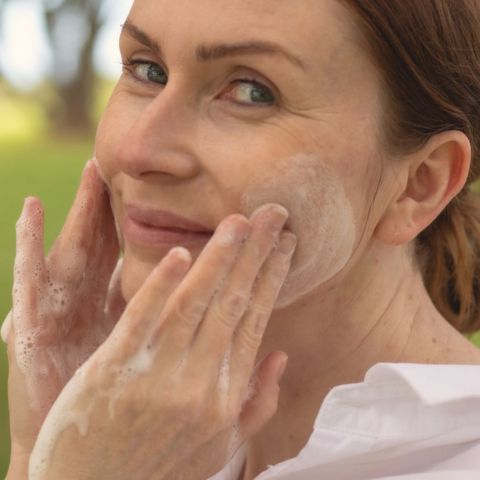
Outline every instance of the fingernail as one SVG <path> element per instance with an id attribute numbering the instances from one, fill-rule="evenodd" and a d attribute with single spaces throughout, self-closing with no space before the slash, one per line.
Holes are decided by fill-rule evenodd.
<path id="1" fill-rule="evenodd" d="M 281 205 L 273 203 L 269 203 L 271 204 L 266 204 L 258 208 L 251 214 L 250 219 L 252 221 L 264 212 L 271 211 L 285 218 L 285 220 L 288 218 L 289 214 L 286 208 Z"/>
<path id="2" fill-rule="evenodd" d="M 278 248 L 280 252 L 284 255 L 288 255 L 292 254 L 296 247 L 297 243 L 297 237 L 295 234 L 288 232 L 284 232 L 281 237 Z"/>
<path id="3" fill-rule="evenodd" d="M 27 196 L 29 197 L 25 197 L 24 200 L 23 209 L 25 209 L 25 208 L 30 202 L 35 200 L 35 197 L 31 196 Z"/>
<path id="4" fill-rule="evenodd" d="M 283 362 L 277 372 L 277 383 L 279 383 L 285 371 L 288 361 L 288 356 L 285 356 L 285 358 L 283 361 Z"/>

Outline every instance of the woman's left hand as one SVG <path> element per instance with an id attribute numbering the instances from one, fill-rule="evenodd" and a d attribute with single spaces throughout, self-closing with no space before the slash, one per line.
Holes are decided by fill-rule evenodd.
<path id="1" fill-rule="evenodd" d="M 108 194 L 94 164 L 90 160 L 85 169 L 75 199 L 61 232 L 45 259 L 43 241 L 44 211 L 39 200 L 34 198 L 26 199 L 21 217 L 17 223 L 17 247 L 14 273 L 13 308 L 2 328 L 2 337 L 8 344 L 9 372 L 9 398 L 11 458 L 10 475 L 19 478 L 18 470 L 26 470 L 29 458 L 42 424 L 51 406 L 74 373 L 109 335 L 125 308 L 120 286 L 121 263 L 117 263 L 120 251 Z"/>
<path id="2" fill-rule="evenodd" d="M 260 211 L 251 222 L 237 213 L 226 218 L 190 269 L 191 258 L 185 249 L 173 249 L 156 267 L 131 301 L 110 336 L 76 373 L 55 402 L 42 427 L 30 461 L 30 480 L 73 478 L 77 480 L 96 478 L 124 480 L 206 479 L 221 469 L 229 459 L 233 449 L 260 430 L 276 411 L 279 391 L 278 374 L 285 359 L 283 352 L 274 352 L 265 359 L 258 371 L 259 382 L 253 399 L 248 393 L 257 352 L 280 289 L 289 270 L 295 239 L 291 233 L 280 233 L 287 215 L 270 211 L 271 207 Z M 288 254 L 275 247 L 278 241 L 284 246 L 290 241 L 292 249 Z"/>

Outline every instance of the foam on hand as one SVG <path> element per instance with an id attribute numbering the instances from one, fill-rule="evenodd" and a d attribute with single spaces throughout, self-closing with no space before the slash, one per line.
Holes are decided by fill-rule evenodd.
<path id="1" fill-rule="evenodd" d="M 2 324 L 0 332 L 1 337 L 2 341 L 6 344 L 8 340 L 12 326 L 12 312 L 10 311 Z"/>

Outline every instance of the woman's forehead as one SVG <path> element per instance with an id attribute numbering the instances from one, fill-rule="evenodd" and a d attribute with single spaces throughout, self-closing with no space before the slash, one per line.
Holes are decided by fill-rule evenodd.
<path id="1" fill-rule="evenodd" d="M 232 43 L 254 40 L 276 43 L 301 61 L 305 66 L 309 67 L 320 59 L 327 60 L 335 52 L 348 47 L 349 42 L 352 47 L 356 44 L 350 40 L 355 37 L 351 12 L 338 0 L 263 0 L 196 0 L 174 0 L 135 0 L 130 16 L 129 21 L 148 33 L 159 42 L 165 42 L 176 39 L 194 44 L 203 43 L 216 43 L 227 40 Z"/>

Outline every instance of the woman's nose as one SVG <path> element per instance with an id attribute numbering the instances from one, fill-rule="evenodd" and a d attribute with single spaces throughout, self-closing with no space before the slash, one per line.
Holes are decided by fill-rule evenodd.
<path id="1" fill-rule="evenodd" d="M 166 87 L 159 95 L 140 108 L 130 127 L 118 146 L 117 158 L 120 163 L 120 169 L 125 173 L 137 179 L 141 179 L 153 175 L 168 175 L 178 177 L 192 177 L 198 172 L 199 166 L 192 147 L 196 143 L 194 111 L 188 104 L 178 102 L 180 95 L 174 96 L 173 91 L 168 92 Z"/>

